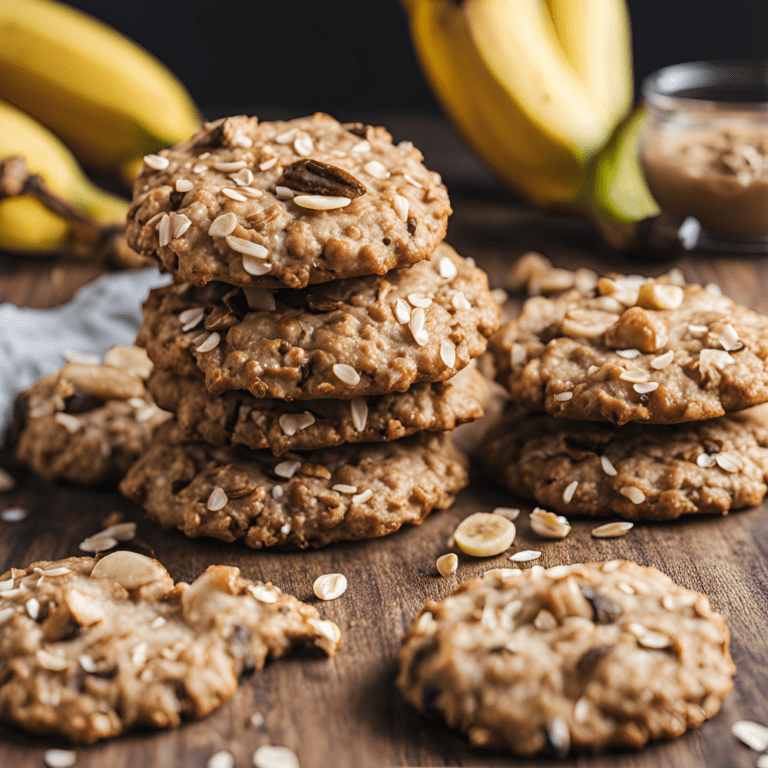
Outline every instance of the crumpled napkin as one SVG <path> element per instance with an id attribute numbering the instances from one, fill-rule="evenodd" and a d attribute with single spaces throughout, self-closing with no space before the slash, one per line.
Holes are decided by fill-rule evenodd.
<path id="1" fill-rule="evenodd" d="M 145 270 L 106 275 L 83 287 L 72 301 L 58 308 L 42 310 L 17 307 L 9 303 L 0 304 L 0 380 L 0 443 L 7 427 L 14 394 L 44 376 L 56 372 L 65 362 L 63 354 L 66 350 L 98 355 L 101 360 L 110 346 L 132 344 L 141 324 L 141 305 L 152 288 L 169 283 L 170 278 L 151 268 Z"/>

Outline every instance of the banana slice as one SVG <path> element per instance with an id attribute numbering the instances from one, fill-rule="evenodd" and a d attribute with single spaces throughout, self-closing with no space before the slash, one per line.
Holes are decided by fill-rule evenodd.
<path id="1" fill-rule="evenodd" d="M 508 549 L 514 541 L 516 533 L 515 524 L 500 515 L 489 513 L 475 513 L 463 520 L 454 532 L 455 543 L 463 553 L 476 557 L 489 557 L 497 555 Z"/>

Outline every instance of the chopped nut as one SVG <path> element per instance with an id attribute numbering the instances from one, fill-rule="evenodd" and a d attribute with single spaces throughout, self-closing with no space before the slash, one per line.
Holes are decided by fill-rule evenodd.
<path id="1" fill-rule="evenodd" d="M 313 591 L 318 598 L 325 601 L 333 600 L 341 596 L 347 590 L 347 580 L 345 576 L 341 574 L 336 573 L 332 574 L 326 574 L 319 577 L 315 580 L 313 587 Z"/>
<path id="2" fill-rule="evenodd" d="M 531 512 L 529 517 L 531 528 L 536 534 L 543 538 L 562 539 L 568 535 L 571 529 L 571 526 L 566 518 L 544 510 L 540 508 L 536 508 Z"/>
<path id="3" fill-rule="evenodd" d="M 548 295 L 565 291 L 573 287 L 575 283 L 575 276 L 572 271 L 564 269 L 555 268 L 538 278 L 532 278 L 529 284 L 529 289 L 534 288 L 540 293 Z"/>
<path id="4" fill-rule="evenodd" d="M 104 364 L 114 367 L 127 369 L 144 380 L 148 378 L 154 367 L 145 350 L 134 345 L 127 345 L 123 346 L 115 346 L 108 350 L 104 359 Z"/>
<path id="5" fill-rule="evenodd" d="M 592 530 L 592 536 L 596 538 L 610 538 L 619 537 L 625 535 L 628 531 L 632 529 L 634 524 L 630 522 L 614 522 L 602 525 Z"/>
<path id="6" fill-rule="evenodd" d="M 534 251 L 528 251 L 517 258 L 507 274 L 504 282 L 505 286 L 514 292 L 520 292 L 525 291 L 533 278 L 541 278 L 554 267 L 552 263 L 545 257 L 541 254 Z"/>
<path id="7" fill-rule="evenodd" d="M 652 310 L 673 310 L 678 308 L 682 304 L 684 295 L 682 288 L 678 286 L 653 283 L 646 283 L 640 287 L 637 301 L 637 305 L 644 308 Z"/>
<path id="8" fill-rule="evenodd" d="M 125 368 L 118 368 L 106 365 L 86 365 L 74 363 L 68 363 L 60 371 L 60 378 L 70 382 L 78 389 L 88 394 L 107 399 L 118 399 L 127 400 L 133 397 L 142 397 L 146 392 L 141 378 L 131 371 Z"/>
<path id="9" fill-rule="evenodd" d="M 436 562 L 437 569 L 441 576 L 446 577 L 456 572 L 458 565 L 458 558 L 456 554 L 452 553 L 448 553 L 439 557 Z"/>
<path id="10" fill-rule="evenodd" d="M 567 312 L 562 322 L 562 330 L 565 335 L 575 338 L 595 338 L 599 337 L 615 324 L 619 319 L 617 314 L 595 310 L 574 309 Z"/>
<path id="11" fill-rule="evenodd" d="M 666 322 L 657 314 L 639 307 L 631 307 L 625 311 L 616 324 L 606 332 L 606 341 L 609 346 L 615 349 L 637 349 L 644 353 L 651 353 L 664 348 L 668 344 L 669 332 Z"/>
<path id="12" fill-rule="evenodd" d="M 94 567 L 91 573 L 91 578 L 110 578 L 119 583 L 126 589 L 131 590 L 155 581 L 165 581 L 172 584 L 169 574 L 161 564 L 153 559 L 128 550 L 122 550 L 103 557 Z"/>
<path id="13" fill-rule="evenodd" d="M 751 721 L 737 721 L 732 726 L 732 731 L 733 735 L 749 747 L 758 752 L 764 752 L 768 747 L 768 727 L 762 725 Z"/>

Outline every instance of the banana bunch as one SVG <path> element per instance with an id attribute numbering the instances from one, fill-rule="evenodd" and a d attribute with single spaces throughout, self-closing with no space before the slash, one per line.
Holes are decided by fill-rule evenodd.
<path id="1" fill-rule="evenodd" d="M 83 13 L 51 0 L 0 0 L 0 97 L 28 113 L 48 127 L 68 145 L 83 165 L 120 174 L 130 183 L 140 168 L 143 155 L 188 138 L 200 125 L 199 113 L 181 83 L 156 59 L 121 34 Z"/>
<path id="2" fill-rule="evenodd" d="M 636 156 L 638 129 L 643 115 L 630 113 L 633 97 L 629 19 L 624 0 L 462 0 L 403 0 L 416 52 L 427 79 L 443 107 L 474 151 L 511 187 L 535 205 L 569 211 L 591 218 L 612 245 L 623 247 L 633 235 L 629 223 L 658 212 L 644 182 Z"/>
<path id="3" fill-rule="evenodd" d="M 21 156 L 26 159 L 26 169 L 30 175 L 37 174 L 56 197 L 68 203 L 84 216 L 107 225 L 124 222 L 129 202 L 97 187 L 86 178 L 74 157 L 60 140 L 31 117 L 5 102 L 0 101 L 0 161 Z M 8 178 L 11 167 L 3 164 L 0 187 L 0 249 L 31 252 L 62 252 L 72 234 L 72 224 L 62 215 L 63 211 L 55 212 L 43 202 L 30 194 L 18 194 L 17 190 L 4 191 L 10 181 L 18 181 L 13 177 Z"/>

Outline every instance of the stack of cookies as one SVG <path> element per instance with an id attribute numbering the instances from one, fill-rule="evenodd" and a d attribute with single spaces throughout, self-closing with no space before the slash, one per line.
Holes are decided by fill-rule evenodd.
<path id="1" fill-rule="evenodd" d="M 718 286 L 688 284 L 676 275 L 657 279 L 630 277 L 601 278 L 595 288 L 570 290 L 555 298 L 533 297 L 526 302 L 520 316 L 503 327 L 491 342 L 499 377 L 517 407 L 492 429 L 485 443 L 487 467 L 514 492 L 558 512 L 594 515 L 615 513 L 627 519 L 667 520 L 694 513 L 726 513 L 730 510 L 759 505 L 768 490 L 768 404 L 768 363 L 768 318 L 737 304 L 722 294 Z"/>
<path id="2" fill-rule="evenodd" d="M 485 350 L 488 338 L 499 326 L 499 312 L 483 272 L 442 242 L 451 209 L 439 176 L 422 166 L 420 153 L 407 141 L 395 146 L 385 129 L 339 122 L 324 114 L 285 122 L 260 124 L 256 118 L 232 117 L 207 125 L 188 141 L 145 159 L 127 221 L 131 246 L 155 258 L 178 282 L 150 293 L 138 339 L 156 366 L 147 386 L 159 404 L 177 416 L 156 433 L 153 444 L 130 470 L 120 488 L 126 496 L 142 504 L 151 518 L 193 536 L 212 536 L 229 541 L 240 538 L 255 548 L 289 543 L 303 547 L 388 534 L 406 523 L 419 523 L 431 509 L 447 507 L 467 481 L 466 462 L 445 432 L 483 415 L 484 382 L 469 362 Z"/>

